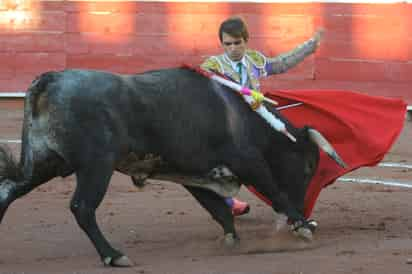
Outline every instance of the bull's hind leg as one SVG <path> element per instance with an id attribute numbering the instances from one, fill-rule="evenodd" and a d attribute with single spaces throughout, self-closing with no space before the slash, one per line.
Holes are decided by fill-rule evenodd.
<path id="1" fill-rule="evenodd" d="M 94 162 L 94 167 L 86 167 L 76 172 L 77 180 L 77 186 L 71 202 L 71 209 L 79 225 L 92 242 L 105 265 L 118 266 L 131 266 L 132 264 L 129 259 L 120 252 L 114 249 L 106 239 L 100 230 L 96 221 L 95 211 L 102 201 L 105 194 L 113 172 L 111 163 L 104 163 L 100 162 Z"/>
<path id="2" fill-rule="evenodd" d="M 212 216 L 222 227 L 224 231 L 225 236 L 224 240 L 226 246 L 232 247 L 238 242 L 238 238 L 235 230 L 233 214 L 232 215 L 231 210 L 225 201 L 224 198 L 211 191 L 205 189 L 194 187 L 188 186 L 184 186 L 195 198 Z"/>

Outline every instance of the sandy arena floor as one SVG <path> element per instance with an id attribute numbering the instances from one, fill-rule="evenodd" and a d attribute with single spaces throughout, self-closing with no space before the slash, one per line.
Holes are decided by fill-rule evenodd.
<path id="1" fill-rule="evenodd" d="M 306 243 L 296 239 L 284 229 L 276 230 L 276 217 L 269 208 L 243 188 L 240 197 L 251 204 L 251 213 L 236 219 L 236 225 L 242 242 L 236 250 L 228 250 L 222 245 L 222 230 L 183 188 L 173 183 L 154 181 L 142 190 L 136 189 L 128 177 L 116 173 L 103 203 L 98 210 L 98 221 L 104 233 L 114 246 L 127 254 L 137 265 L 132 268 L 122 269 L 104 268 L 92 245 L 77 225 L 69 209 L 69 204 L 74 186 L 74 177 L 54 179 L 11 205 L 0 227 L 1 246 L 0 251 L 0 273 L 79 274 L 119 273 L 182 274 L 255 274 L 360 273 L 389 274 L 412 273 L 412 188 L 388 187 L 389 186 L 337 182 L 323 191 L 312 215 L 321 224 L 313 242 Z M 19 139 L 22 117 L 21 104 L 4 104 L 0 105 L 0 139 Z M 362 169 L 352 173 L 350 177 L 369 178 L 412 182 L 412 169 L 375 167 Z M 406 122 L 402 135 L 384 161 L 412 165 L 411 122 Z M 21 147 L 17 144 L 11 144 L 16 154 Z"/>

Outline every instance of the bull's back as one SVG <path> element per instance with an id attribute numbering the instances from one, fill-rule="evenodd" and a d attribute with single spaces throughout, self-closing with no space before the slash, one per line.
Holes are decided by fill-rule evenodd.
<path id="1" fill-rule="evenodd" d="M 228 124 L 227 109 L 225 98 L 210 80 L 195 73 L 184 69 L 172 69 L 145 73 L 135 77 L 137 91 L 142 93 L 140 109 L 140 117 L 136 117 L 136 120 L 142 122 L 144 127 L 143 135 L 148 137 L 146 141 L 150 150 L 165 157 L 167 161 L 173 163 L 180 168 L 193 169 L 205 169 L 209 168 L 208 164 L 214 164 L 214 160 L 218 160 L 218 154 L 222 147 L 232 140 Z M 138 131 L 143 127 L 137 127 Z"/>
<path id="2" fill-rule="evenodd" d="M 85 153 L 93 148 L 110 144 L 116 149 L 123 149 L 119 146 L 138 151 L 144 150 L 164 155 L 180 155 L 176 161 L 187 159 L 191 155 L 211 154 L 211 148 L 218 147 L 227 134 L 226 113 L 224 100 L 217 95 L 209 80 L 185 69 L 171 69 L 144 73 L 137 75 L 121 75 L 98 71 L 80 70 L 71 70 L 44 74 L 31 86 L 27 102 L 31 119 L 31 138 L 41 139 L 43 145 L 56 151 L 65 157 L 74 151 Z"/>

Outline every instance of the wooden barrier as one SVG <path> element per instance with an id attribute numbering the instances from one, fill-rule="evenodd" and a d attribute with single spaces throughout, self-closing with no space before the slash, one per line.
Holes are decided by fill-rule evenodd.
<path id="1" fill-rule="evenodd" d="M 259 49 L 268 55 L 273 56 L 288 50 L 310 37 L 317 28 L 322 27 L 326 30 L 324 40 L 318 52 L 290 72 L 277 76 L 269 82 L 272 86 L 281 80 L 296 81 L 309 80 L 332 81 L 381 82 L 407 83 L 412 81 L 412 6 L 408 1 L 380 4 L 327 2 L 289 3 L 285 1 L 263 3 L 243 2 L 158 2 L 136 1 L 59 1 L 0 0 L 0 92 L 11 92 L 24 91 L 36 75 L 47 70 L 60 70 L 70 68 L 100 69 L 123 73 L 134 73 L 152 69 L 177 66 L 183 63 L 195 64 L 212 54 L 217 54 L 221 51 L 216 31 L 221 21 L 232 15 L 242 15 L 248 22 L 251 34 L 250 47 Z"/>

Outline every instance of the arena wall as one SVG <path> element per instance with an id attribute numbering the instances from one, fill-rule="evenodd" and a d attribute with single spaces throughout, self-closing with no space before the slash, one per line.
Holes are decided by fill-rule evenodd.
<path id="1" fill-rule="evenodd" d="M 274 56 L 290 49 L 309 38 L 317 28 L 325 28 L 325 37 L 318 52 L 294 69 L 271 80 L 272 84 L 279 80 L 298 81 L 302 80 L 407 83 L 412 81 L 412 4 L 408 1 L 246 1 L 219 1 L 215 2 L 195 1 L 78 1 L 64 0 L 42 1 L 18 0 L 0 0 L 0 93 L 24 91 L 36 75 L 49 70 L 61 70 L 69 68 L 89 68 L 124 73 L 135 73 L 153 69 L 178 66 L 183 63 L 197 64 L 210 55 L 220 53 L 217 31 L 220 22 L 231 15 L 242 15 L 248 23 L 251 34 L 250 47 L 259 49 L 269 56 Z"/>

